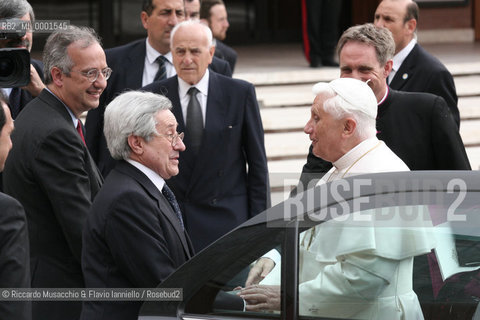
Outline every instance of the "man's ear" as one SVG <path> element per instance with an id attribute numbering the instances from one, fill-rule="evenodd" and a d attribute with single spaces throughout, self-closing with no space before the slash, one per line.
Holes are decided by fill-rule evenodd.
<path id="1" fill-rule="evenodd" d="M 148 29 L 148 22 L 147 22 L 149 15 L 148 16 L 147 12 L 143 11 L 141 13 L 141 21 L 144 28 L 144 29 Z"/>
<path id="2" fill-rule="evenodd" d="M 63 85 L 63 80 L 66 75 L 57 67 L 53 67 L 51 71 L 50 71 L 52 78 L 54 84 L 58 87 L 62 87 Z"/>
<path id="3" fill-rule="evenodd" d="M 417 21 L 415 19 L 411 19 L 405 23 L 407 29 L 409 33 L 409 34 L 413 34 L 415 32 L 417 24 Z"/>
<path id="4" fill-rule="evenodd" d="M 210 56 L 210 63 L 212 62 L 216 47 L 212 45 L 209 50 Z"/>
<path id="5" fill-rule="evenodd" d="M 350 137 L 354 135 L 355 133 L 357 124 L 355 119 L 349 117 L 345 119 L 343 125 L 343 131 L 342 135 L 345 137 Z"/>
<path id="6" fill-rule="evenodd" d="M 384 67 L 384 75 L 386 79 L 392 70 L 393 66 L 393 60 L 391 59 L 387 61 Z"/>
<path id="7" fill-rule="evenodd" d="M 127 140 L 133 155 L 140 156 L 144 153 L 144 146 L 145 140 L 141 137 L 132 134 L 128 136 Z"/>

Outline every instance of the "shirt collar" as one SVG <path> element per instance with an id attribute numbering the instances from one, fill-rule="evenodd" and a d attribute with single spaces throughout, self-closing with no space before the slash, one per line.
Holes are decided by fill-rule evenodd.
<path id="1" fill-rule="evenodd" d="M 148 39 L 147 37 L 146 44 L 146 55 L 147 61 L 151 64 L 155 63 L 156 59 L 163 54 L 160 53 L 152 47 L 149 43 Z M 172 54 L 170 50 L 168 53 L 163 55 L 171 64 L 173 64 L 172 59 Z"/>
<path id="2" fill-rule="evenodd" d="M 375 137 L 372 137 L 363 141 L 349 151 L 336 161 L 332 163 L 335 168 L 339 171 L 341 171 L 346 169 L 360 159 L 369 150 L 377 144 L 379 140 Z"/>
<path id="3" fill-rule="evenodd" d="M 377 104 L 379 106 L 385 101 L 389 93 L 390 89 L 388 85 L 387 84 L 385 93 L 383 97 Z"/>
<path id="4" fill-rule="evenodd" d="M 51 94 L 58 100 L 62 103 L 68 112 L 71 117 L 73 123 L 75 128 L 77 128 L 78 123 L 79 119 L 77 118 L 76 117 L 67 105 L 59 98 L 47 87 L 45 89 Z"/>
<path id="5" fill-rule="evenodd" d="M 130 159 L 126 159 L 126 161 L 135 167 L 147 176 L 151 182 L 155 185 L 157 189 L 161 192 L 165 183 L 165 180 L 155 172 L 149 168 L 142 164 L 134 160 Z"/>
<path id="6" fill-rule="evenodd" d="M 396 72 L 398 70 L 403 62 L 409 54 L 417 42 L 417 41 L 414 37 L 406 46 L 393 57 L 393 68 Z"/>
<path id="7" fill-rule="evenodd" d="M 179 88 L 179 92 L 180 98 L 184 97 L 187 93 L 191 86 L 192 87 L 196 87 L 203 95 L 208 96 L 209 71 L 208 69 L 207 69 L 204 75 L 198 83 L 194 85 L 191 85 L 186 82 L 179 77 L 178 76 Z"/>

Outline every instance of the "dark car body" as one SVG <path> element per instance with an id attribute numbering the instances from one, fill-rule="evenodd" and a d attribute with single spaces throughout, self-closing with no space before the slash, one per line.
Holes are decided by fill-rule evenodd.
<path id="1" fill-rule="evenodd" d="M 436 228 L 448 224 L 449 236 L 455 245 L 458 266 L 463 269 L 449 277 L 432 294 L 432 281 L 426 256 L 416 257 L 413 272 L 413 287 L 419 299 L 425 319 L 472 319 L 479 301 L 480 283 L 475 279 L 480 278 L 480 241 L 480 171 L 444 171 L 426 172 L 410 172 L 363 175 L 335 181 L 316 187 L 287 200 L 256 216 L 229 233 L 199 253 L 168 277 L 158 288 L 178 288 L 182 290 L 182 298 L 178 301 L 145 301 L 138 318 L 143 320 L 164 319 L 308 319 L 313 317 L 299 315 L 298 298 L 299 235 L 302 231 L 341 215 L 348 215 L 357 211 L 393 208 L 401 212 L 405 208 L 409 208 L 408 214 L 420 214 L 424 208 L 437 215 L 425 217 Z M 243 286 L 250 266 L 259 258 L 271 250 L 277 250 L 281 256 L 281 266 L 278 282 L 281 288 L 281 311 L 245 312 L 222 302 L 221 295 L 235 296 L 234 288 Z"/>

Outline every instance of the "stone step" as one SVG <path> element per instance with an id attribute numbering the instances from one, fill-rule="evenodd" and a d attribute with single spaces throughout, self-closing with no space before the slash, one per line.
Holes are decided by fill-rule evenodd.
<path id="1" fill-rule="evenodd" d="M 309 136 L 302 131 L 294 131 L 292 132 L 269 133 L 265 134 L 265 144 L 268 161 L 292 159 L 305 159 L 310 143 Z M 462 122 L 460 129 L 460 133 L 463 141 L 466 148 L 471 147 L 480 147 L 480 120 L 471 120 L 469 121 Z"/>
<path id="2" fill-rule="evenodd" d="M 312 82 L 307 84 L 296 84 L 256 87 L 257 99 L 262 108 L 285 107 L 311 105 L 314 98 L 312 91 Z M 480 78 L 479 74 L 474 76 L 457 77 L 454 79 L 457 92 L 458 98 L 480 96 Z"/>
<path id="3" fill-rule="evenodd" d="M 480 119 L 480 96 L 477 96 L 473 97 L 463 97 L 459 98 L 458 105 L 462 122 L 473 119 Z"/>
<path id="4" fill-rule="evenodd" d="M 456 89 L 458 97 L 476 96 L 480 96 L 480 75 L 470 75 L 472 76 L 468 76 L 456 77 L 454 78 Z"/>
<path id="5" fill-rule="evenodd" d="M 264 129 L 266 134 L 271 133 L 288 132 L 303 131 L 303 128 L 310 117 L 310 105 L 306 105 L 302 106 L 292 107 L 261 108 L 261 113 Z M 468 121 L 473 120 L 480 120 L 480 96 L 476 97 L 464 97 L 460 98 L 458 103 L 460 114 L 462 121 L 462 125 Z M 480 136 L 478 136 L 479 141 L 480 143 Z"/>
<path id="6" fill-rule="evenodd" d="M 262 73 L 258 72 L 248 73 L 249 72 L 237 73 L 233 76 L 236 78 L 243 79 L 252 83 L 257 87 L 293 84 L 312 84 L 321 81 L 329 81 L 338 77 L 339 77 L 339 69 L 335 67 L 330 68 L 310 69 L 310 68 L 294 70 L 267 72 Z M 445 63 L 446 67 L 450 71 L 454 78 L 480 74 L 480 62 L 461 62 L 459 63 Z"/>

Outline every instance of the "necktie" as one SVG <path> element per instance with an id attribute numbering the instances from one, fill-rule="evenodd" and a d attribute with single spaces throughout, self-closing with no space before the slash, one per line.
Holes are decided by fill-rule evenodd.
<path id="1" fill-rule="evenodd" d="M 80 120 L 78 120 L 77 127 L 76 126 L 77 131 L 79 134 L 84 144 L 86 145 L 84 137 L 82 128 L 82 124 Z"/>
<path id="2" fill-rule="evenodd" d="M 196 87 L 191 87 L 188 91 L 190 98 L 187 108 L 186 134 L 187 134 L 189 138 L 190 144 L 189 148 L 193 150 L 194 154 L 197 154 L 201 144 L 203 131 L 203 119 L 201 107 L 196 95 L 199 91 Z"/>
<path id="3" fill-rule="evenodd" d="M 155 61 L 159 64 L 159 68 L 153 80 L 154 81 L 162 80 L 167 78 L 166 75 L 166 64 L 168 60 L 163 56 L 159 56 Z"/>
<path id="4" fill-rule="evenodd" d="M 184 225 L 180 209 L 177 201 L 176 200 L 175 196 L 169 187 L 168 187 L 166 183 L 162 189 L 162 193 L 168 201 L 173 209 L 179 220 L 179 221 L 183 231 L 184 229 Z"/>

